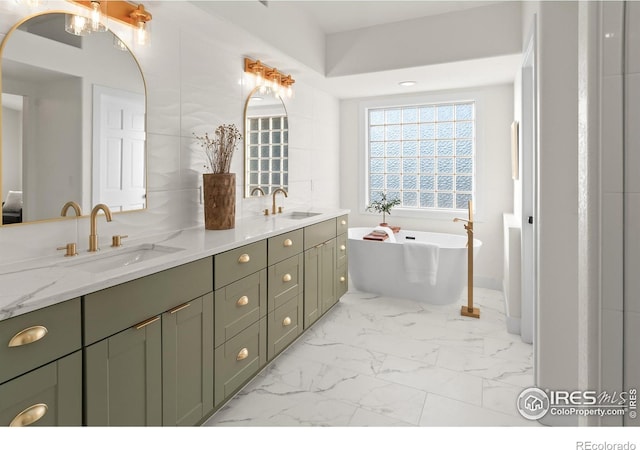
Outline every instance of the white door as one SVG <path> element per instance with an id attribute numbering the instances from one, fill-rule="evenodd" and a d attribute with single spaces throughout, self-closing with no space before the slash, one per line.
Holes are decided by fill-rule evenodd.
<path id="1" fill-rule="evenodd" d="M 93 86 L 94 101 L 93 172 L 93 204 L 104 203 L 114 212 L 145 208 L 146 203 L 145 130 L 145 100 L 143 95 L 101 86 Z"/>

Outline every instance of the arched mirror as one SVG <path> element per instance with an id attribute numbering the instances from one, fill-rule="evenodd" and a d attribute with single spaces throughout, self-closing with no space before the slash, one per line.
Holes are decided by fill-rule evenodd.
<path id="1" fill-rule="evenodd" d="M 146 109 L 145 84 L 140 67 L 132 54 L 112 32 L 94 32 L 85 36 L 76 36 L 65 32 L 65 13 L 50 13 L 32 17 L 14 27 L 2 42 L 1 53 L 2 123 L 1 196 L 4 203 L 2 224 L 23 223 L 60 218 L 63 205 L 70 200 L 76 202 L 86 216 L 96 203 L 106 203 L 113 212 L 142 209 L 146 207 Z"/>
<path id="2" fill-rule="evenodd" d="M 268 93 L 261 93 L 258 87 L 251 92 L 245 106 L 245 198 L 262 194 L 270 195 L 274 189 L 282 188 L 288 192 L 288 138 L 289 134 L 287 112 L 285 106 L 280 97 L 276 97 Z"/>

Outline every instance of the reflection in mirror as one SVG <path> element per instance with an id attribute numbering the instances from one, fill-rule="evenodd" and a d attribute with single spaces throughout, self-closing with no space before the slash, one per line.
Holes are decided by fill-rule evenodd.
<path id="1" fill-rule="evenodd" d="M 260 195 L 269 195 L 276 189 L 280 187 L 288 192 L 288 121 L 286 108 L 280 97 L 275 97 L 268 94 L 261 94 L 259 88 L 255 88 L 252 92 L 247 101 L 245 109 L 245 197 Z"/>
<path id="2" fill-rule="evenodd" d="M 146 208 L 146 150 L 145 85 L 139 65 L 127 48 L 114 45 L 120 41 L 112 32 L 92 33 L 87 36 L 75 36 L 65 32 L 65 13 L 51 13 L 32 17 L 12 30 L 3 41 L 1 66 L 2 94 L 2 155 L 0 196 L 4 202 L 10 192 L 21 193 L 22 202 L 18 209 L 21 217 L 17 219 L 3 208 L 3 224 L 22 223 L 59 218 L 64 204 L 69 201 L 77 202 L 86 215 L 96 203 L 106 203 L 113 212 Z"/>

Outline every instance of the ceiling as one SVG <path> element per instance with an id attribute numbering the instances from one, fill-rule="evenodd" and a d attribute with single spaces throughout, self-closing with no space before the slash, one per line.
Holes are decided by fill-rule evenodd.
<path id="1" fill-rule="evenodd" d="M 214 16 L 221 14 L 225 20 L 235 24 L 286 54 L 291 50 L 290 41 L 304 41 L 304 33 L 308 32 L 310 36 L 336 36 L 341 33 L 359 30 L 431 16 L 454 13 L 465 10 L 493 5 L 510 0 L 490 1 L 470 0 L 466 1 L 406 0 L 260 0 L 210 1 L 197 0 L 191 2 Z M 285 67 L 291 67 L 294 78 L 314 85 L 340 99 L 389 95 L 460 88 L 513 82 L 516 73 L 521 61 L 520 55 L 509 54 L 488 58 L 372 72 L 345 76 L 328 76 L 320 70 L 310 68 L 306 61 L 298 60 L 306 69 L 294 64 L 278 63 Z M 415 86 L 403 87 L 397 83 L 408 80 L 416 81 Z M 286 17 L 280 22 L 272 22 L 274 14 Z M 264 59 L 271 55 L 256 54 Z M 295 60 L 296 55 L 289 53 Z"/>
<path id="2" fill-rule="evenodd" d="M 413 0 L 409 1 L 357 0 L 353 1 L 325 0 L 309 0 L 305 1 L 280 1 L 280 3 L 290 3 L 310 14 L 321 29 L 327 34 L 349 31 L 367 27 L 403 21 L 417 18 L 442 14 L 498 3 L 498 1 L 446 1 L 424 0 L 419 1 Z"/>

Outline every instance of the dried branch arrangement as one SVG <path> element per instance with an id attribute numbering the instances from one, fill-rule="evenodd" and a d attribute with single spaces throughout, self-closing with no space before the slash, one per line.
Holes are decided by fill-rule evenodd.
<path id="1" fill-rule="evenodd" d="M 238 142 L 242 139 L 242 135 L 233 123 L 228 125 L 220 125 L 215 131 L 214 137 L 210 137 L 207 132 L 202 136 L 197 136 L 194 132 L 194 137 L 198 140 L 205 153 L 207 159 L 207 163 L 204 167 L 211 173 L 220 174 L 229 173 L 232 157 Z"/>

